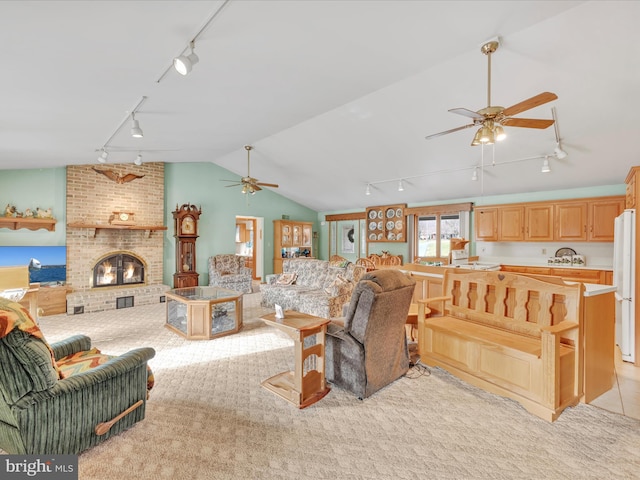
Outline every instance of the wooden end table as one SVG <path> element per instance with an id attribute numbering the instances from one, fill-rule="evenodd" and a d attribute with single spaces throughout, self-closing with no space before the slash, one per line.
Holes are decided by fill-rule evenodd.
<path id="1" fill-rule="evenodd" d="M 294 340 L 295 360 L 294 371 L 283 372 L 265 380 L 260 385 L 301 409 L 306 407 L 322 399 L 330 390 L 325 381 L 325 338 L 327 325 L 330 320 L 294 311 L 288 310 L 283 313 L 285 318 L 279 319 L 275 317 L 275 312 L 261 317 L 264 322 L 281 330 Z M 305 362 L 312 355 L 316 356 L 315 367 L 304 374 Z M 305 347 L 305 339 L 316 335 L 316 343 L 311 346 Z"/>

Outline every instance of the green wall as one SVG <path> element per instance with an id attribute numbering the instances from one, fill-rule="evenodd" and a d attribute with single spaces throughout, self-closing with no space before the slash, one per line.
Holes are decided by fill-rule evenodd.
<path id="1" fill-rule="evenodd" d="M 186 202 L 202 207 L 197 245 L 197 270 L 200 274 L 199 280 L 201 285 L 208 284 L 208 270 L 207 261 L 210 256 L 220 253 L 235 253 L 235 215 L 264 217 L 264 274 L 273 273 L 273 220 L 281 218 L 283 214 L 295 220 L 314 222 L 314 231 L 317 231 L 317 212 L 289 200 L 267 188 L 252 196 L 243 195 L 238 187 L 226 188 L 227 184 L 219 180 L 240 178 L 223 168 L 206 163 L 165 164 L 165 223 L 169 228 L 164 233 L 164 260 L 163 283 L 172 286 L 175 269 L 175 248 L 172 211 Z M 15 231 L 0 227 L 0 246 L 32 245 L 61 246 L 66 245 L 66 168 L 26 170 L 0 170 L 0 205 L 3 212 L 6 204 L 15 205 L 19 211 L 39 207 L 45 209 L 51 207 L 57 221 L 54 233 L 44 230 L 32 231 L 23 229 Z"/>
<path id="2" fill-rule="evenodd" d="M 33 231 L 24 229 L 12 230 L 5 228 L 0 228 L 0 246 L 64 246 L 66 242 L 66 230 L 64 226 L 66 222 L 66 168 L 60 168 L 44 169 L 0 170 L 0 206 L 2 210 L 0 214 L 4 215 L 4 210 L 7 204 L 14 205 L 18 211 L 23 212 L 28 208 L 33 210 L 37 208 L 46 209 L 51 208 L 54 217 L 57 221 L 53 233 L 43 229 Z"/>
<path id="3" fill-rule="evenodd" d="M 164 233 L 164 283 L 171 286 L 175 266 L 172 210 L 188 202 L 202 207 L 197 246 L 197 270 L 200 274 L 200 285 L 208 283 L 207 259 L 217 253 L 235 253 L 235 219 L 237 215 L 264 218 L 264 275 L 273 271 L 273 220 L 287 215 L 293 220 L 314 222 L 314 232 L 320 232 L 315 245 L 318 258 L 328 259 L 328 222 L 324 221 L 325 215 L 358 211 L 317 212 L 289 200 L 267 188 L 253 196 L 241 195 L 239 187 L 226 188 L 227 184 L 220 179 L 234 179 L 239 177 L 216 165 L 207 163 L 165 164 L 165 223 L 169 228 Z M 15 205 L 19 211 L 40 207 L 46 209 L 51 207 L 57 222 L 55 232 L 22 230 L 15 231 L 0 227 L 0 245 L 40 245 L 53 246 L 66 244 L 65 228 L 66 220 L 66 168 L 0 170 L 0 206 L 3 210 L 7 204 Z M 445 203 L 472 202 L 477 205 L 483 205 L 593 197 L 625 194 L 625 184 L 607 186 L 506 195 L 460 198 L 450 200 Z M 377 243 L 369 250 L 376 253 L 383 250 L 409 258 L 408 243 Z M 408 204 L 409 207 L 443 204 L 443 201 Z M 473 214 L 471 228 L 473 232 Z"/>
<path id="4" fill-rule="evenodd" d="M 214 164 L 200 163 L 165 164 L 165 224 L 170 228 L 165 232 L 164 253 L 164 284 L 173 285 L 172 277 L 175 271 L 175 243 L 173 235 L 173 221 L 172 212 L 178 207 L 188 202 L 202 208 L 199 225 L 199 237 L 196 244 L 197 258 L 197 270 L 200 274 L 200 285 L 208 284 L 208 258 L 216 254 L 225 253 L 235 253 L 235 216 L 264 217 L 264 276 L 273 272 L 273 220 L 282 218 L 283 213 L 293 220 L 314 222 L 314 231 L 317 231 L 317 212 L 284 198 L 267 187 L 253 195 L 243 195 L 240 187 L 230 187 L 220 180 L 241 178 Z"/>
<path id="5" fill-rule="evenodd" d="M 503 204 L 581 198 L 622 195 L 626 194 L 626 184 L 604 186 L 589 187 L 552 191 L 531 192 L 519 194 L 500 195 L 462 198 L 449 200 L 445 202 L 441 201 L 408 204 L 409 207 L 427 206 L 445 204 L 466 203 L 470 202 L 477 206 L 499 204 Z M 328 228 L 329 222 L 325 222 L 325 215 L 359 212 L 364 210 L 343 210 L 345 211 L 318 212 L 318 220 L 320 227 L 320 243 L 325 246 L 320 251 L 320 258 L 327 258 L 329 237 Z M 379 253 L 384 250 L 396 255 L 403 255 L 405 261 L 411 258 L 408 243 L 389 242 L 391 243 L 377 242 L 369 249 L 369 253 Z M 474 217 L 472 211 L 470 219 L 470 232 L 475 232 L 473 223 Z M 381 200 L 375 205 L 383 205 L 385 201 Z"/>

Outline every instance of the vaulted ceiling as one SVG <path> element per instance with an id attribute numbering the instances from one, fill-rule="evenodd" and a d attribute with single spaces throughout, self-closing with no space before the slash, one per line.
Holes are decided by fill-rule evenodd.
<path id="1" fill-rule="evenodd" d="M 622 184 L 630 166 L 639 163 L 637 110 L 640 105 L 640 1 L 420 1 L 350 0 L 338 1 L 221 0 L 217 1 L 0 1 L 0 39 L 4 68 L 0 80 L 0 169 L 25 169 L 96 163 L 99 150 L 106 144 L 110 163 L 132 162 L 140 152 L 144 161 L 215 163 L 240 176 L 247 174 L 245 144 L 253 144 L 251 174 L 259 180 L 279 184 L 278 193 L 318 211 L 335 211 L 383 204 L 437 202 L 500 194 Z M 556 110 L 564 160 L 552 155 L 557 142 L 554 129 L 507 128 L 508 139 L 491 147 L 471 147 L 474 128 L 427 140 L 424 136 L 468 124 L 470 119 L 447 111 L 460 106 L 475 111 L 487 106 L 487 57 L 479 51 L 483 42 L 498 35 L 502 43 L 492 58 L 491 103 L 506 107 L 548 90 L 559 98 L 516 116 L 531 118 L 552 118 L 552 106 Z M 193 37 L 199 61 L 184 78 L 171 69 L 172 58 L 184 52 Z M 146 96 L 135 113 L 145 137 L 131 138 L 128 114 Z M 549 154 L 551 173 L 541 174 L 542 159 Z M 471 179 L 475 166 L 481 167 L 478 182 Z M 372 184 L 370 197 L 363 195 L 368 182 Z M 226 188 L 224 183 L 215 181 L 212 188 Z M 404 191 L 398 192 L 398 180 L 403 179 Z"/>

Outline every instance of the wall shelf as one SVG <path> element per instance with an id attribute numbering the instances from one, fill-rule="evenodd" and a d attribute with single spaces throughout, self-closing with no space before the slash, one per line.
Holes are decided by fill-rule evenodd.
<path id="1" fill-rule="evenodd" d="M 88 229 L 93 230 L 93 235 L 94 239 L 99 230 L 140 230 L 148 232 L 147 237 L 151 236 L 152 232 L 156 231 L 167 230 L 167 226 L 159 225 L 150 226 L 148 225 L 125 225 L 103 224 L 93 224 L 77 222 L 75 223 L 70 223 L 66 226 L 70 228 Z"/>
<path id="2" fill-rule="evenodd" d="M 40 229 L 45 229 L 49 231 L 54 231 L 56 220 L 52 218 L 39 218 L 7 217 L 0 217 L 0 228 L 8 228 L 12 230 L 25 229 L 33 230 L 34 231 Z"/>

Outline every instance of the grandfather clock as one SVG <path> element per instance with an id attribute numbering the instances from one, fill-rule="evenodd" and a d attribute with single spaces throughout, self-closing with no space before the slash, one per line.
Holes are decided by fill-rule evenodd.
<path id="1" fill-rule="evenodd" d="M 174 234 L 176 246 L 176 272 L 174 275 L 174 288 L 193 287 L 198 286 L 198 280 L 199 274 L 195 271 L 196 267 L 196 242 L 198 235 L 197 224 L 202 210 L 193 205 L 188 204 L 184 204 L 180 207 L 176 206 L 176 210 L 172 212 L 174 220 Z"/>

